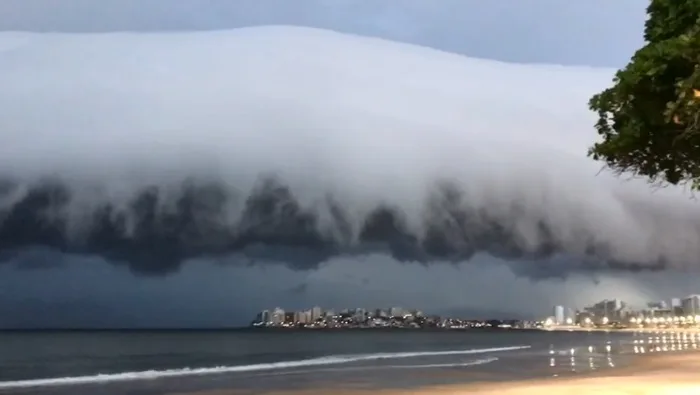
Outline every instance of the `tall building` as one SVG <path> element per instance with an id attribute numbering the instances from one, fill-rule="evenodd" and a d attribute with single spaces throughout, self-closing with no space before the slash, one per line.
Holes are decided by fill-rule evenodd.
<path id="1" fill-rule="evenodd" d="M 682 300 L 681 303 L 682 310 L 684 315 L 689 316 L 693 316 L 700 315 L 700 295 L 690 295 Z"/>
<path id="2" fill-rule="evenodd" d="M 288 324 L 292 324 L 296 322 L 297 316 L 298 315 L 294 312 L 286 312 L 284 315 L 284 322 Z"/>
<path id="3" fill-rule="evenodd" d="M 590 314 L 594 320 L 602 322 L 605 321 L 607 322 L 622 321 L 628 313 L 626 304 L 618 299 L 606 299 L 591 306 L 583 309 Z"/>
<path id="4" fill-rule="evenodd" d="M 295 314 L 294 318 L 294 322 L 300 324 L 307 324 L 311 323 L 312 311 L 310 310 L 307 310 L 303 311 L 297 311 Z"/>
<path id="5" fill-rule="evenodd" d="M 310 321 L 314 322 L 318 320 L 322 317 L 323 312 L 321 307 L 317 306 L 316 306 L 311 309 L 311 314 Z"/>
<path id="6" fill-rule="evenodd" d="M 257 317 L 257 322 L 265 324 L 270 322 L 270 313 L 268 310 L 264 310 L 260 312 Z"/>
<path id="7" fill-rule="evenodd" d="M 390 310 L 389 315 L 392 317 L 398 317 L 403 316 L 403 309 L 399 307 L 391 307 Z"/>
<path id="8" fill-rule="evenodd" d="M 271 324 L 276 325 L 281 325 L 285 320 L 285 312 L 282 308 L 276 307 L 272 312 L 270 315 L 270 320 Z"/>
<path id="9" fill-rule="evenodd" d="M 354 313 L 353 317 L 355 321 L 359 322 L 363 322 L 366 318 L 366 310 L 362 308 L 357 308 Z"/>
<path id="10" fill-rule="evenodd" d="M 559 305 L 555 306 L 554 307 L 554 315 L 553 313 L 554 319 L 554 323 L 557 325 L 563 325 L 565 322 L 565 310 L 563 306 Z"/>
<path id="11" fill-rule="evenodd" d="M 683 310 L 681 300 L 680 298 L 672 298 L 671 301 L 671 308 L 673 316 L 682 316 L 683 314 Z"/>

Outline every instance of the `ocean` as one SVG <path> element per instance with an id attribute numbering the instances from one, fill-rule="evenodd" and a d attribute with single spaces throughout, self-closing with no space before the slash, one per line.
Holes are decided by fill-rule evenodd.
<path id="1" fill-rule="evenodd" d="M 624 365 L 639 352 L 642 343 L 653 349 L 652 343 L 666 346 L 689 341 L 645 334 L 626 333 L 500 330 L 430 331 L 426 330 L 285 330 L 248 329 L 209 331 L 0 331 L 0 394 L 36 394 L 85 395 L 114 394 L 147 395 L 180 393 L 219 389 L 236 389 L 238 393 L 263 394 L 271 391 L 313 388 L 341 389 L 354 388 L 400 388 L 490 380 L 501 381 L 587 373 Z"/>

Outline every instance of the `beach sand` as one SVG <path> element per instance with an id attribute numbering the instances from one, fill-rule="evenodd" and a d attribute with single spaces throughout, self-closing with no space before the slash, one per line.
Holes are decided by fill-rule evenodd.
<path id="1" fill-rule="evenodd" d="M 441 386 L 386 390 L 371 388 L 320 389 L 313 390 L 270 392 L 269 395 L 327 395 L 331 392 L 335 395 L 363 395 L 367 394 L 382 395 L 527 395 L 558 394 L 581 395 L 700 395 L 700 352 L 641 356 L 627 367 L 611 370 L 602 374 L 508 382 L 479 382 L 462 385 Z M 186 395 L 237 395 L 245 392 L 233 390 L 217 390 L 192 393 Z M 172 395 L 185 395 L 184 392 Z"/>

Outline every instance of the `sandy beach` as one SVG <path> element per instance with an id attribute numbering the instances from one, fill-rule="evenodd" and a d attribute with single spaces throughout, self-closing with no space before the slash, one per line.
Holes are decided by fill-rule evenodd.
<path id="1" fill-rule="evenodd" d="M 493 382 L 478 382 L 463 385 L 437 386 L 395 390 L 379 390 L 375 388 L 359 388 L 333 389 L 332 393 L 338 395 L 359 395 L 370 394 L 393 395 L 431 395 L 435 394 L 444 395 L 540 395 L 548 393 L 555 394 L 587 395 L 591 394 L 610 395 L 700 395 L 700 353 L 694 352 L 685 353 L 641 356 L 629 366 L 594 375 L 588 374 L 577 377 L 555 378 L 497 383 Z M 328 395 L 329 389 L 320 388 L 315 390 L 269 392 L 268 395 Z M 218 390 L 192 393 L 179 393 L 171 395 L 239 395 L 247 392 L 232 390 Z"/>

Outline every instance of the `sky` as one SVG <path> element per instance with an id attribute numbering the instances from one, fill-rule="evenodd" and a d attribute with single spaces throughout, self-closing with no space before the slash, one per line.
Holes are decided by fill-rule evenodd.
<path id="1" fill-rule="evenodd" d="M 559 303 L 574 307 L 608 297 L 621 297 L 639 304 L 649 299 L 677 297 L 696 291 L 683 273 L 669 272 L 654 274 L 569 273 L 565 279 L 536 280 L 517 275 L 510 261 L 480 255 L 464 265 L 401 263 L 380 253 L 363 256 L 331 257 L 314 270 L 292 270 L 286 265 L 252 265 L 240 262 L 220 263 L 196 259 L 171 274 L 146 276 L 132 273 L 125 265 L 107 263 L 99 258 L 42 256 L 40 260 L 25 256 L 8 265 L 0 265 L 0 326 L 226 326 L 246 324 L 258 310 L 279 306 L 290 309 L 320 305 L 334 308 L 407 306 L 438 313 L 540 316 L 551 313 L 551 306 Z M 0 3 L 0 31 L 14 31 L 13 39 L 26 37 L 23 32 L 179 32 L 206 31 L 272 24 L 308 26 L 417 44 L 472 57 L 511 62 L 605 67 L 590 84 L 602 87 L 614 68 L 623 66 L 641 42 L 645 4 L 631 0 L 573 2 L 549 0 L 513 1 L 442 0 L 438 8 L 435 1 L 222 1 L 148 0 L 59 1 L 5 0 Z M 55 85 L 25 104 L 15 93 L 27 93 L 37 76 L 49 79 L 52 73 L 69 76 L 76 67 L 103 67 L 112 58 L 92 58 L 76 66 L 75 57 L 36 63 L 17 78 L 12 90 L 0 98 L 13 112 L 10 118 L 39 133 L 46 133 L 37 122 L 56 103 L 65 101 L 66 87 L 75 88 L 71 100 L 78 103 L 91 95 L 90 76 L 67 78 L 65 86 Z M 20 149 L 4 154 L 3 159 L 29 170 L 39 162 Z M 160 63 L 152 57 L 154 67 L 145 66 L 146 95 L 164 89 L 149 84 Z M 148 44 L 134 43 L 122 48 L 148 60 Z M 77 135 L 58 136 L 71 147 L 96 142 Z M 125 157 L 100 156 L 100 164 L 121 163 Z M 39 45 L 38 56 L 61 55 Z M 115 103 L 95 101 L 95 113 Z M 125 70 L 142 64 L 116 62 Z M 123 123 L 141 126 L 136 120 L 124 117 Z M 587 96 L 591 86 L 575 92 Z M 562 119 L 562 125 L 581 118 Z M 93 123 L 104 128 L 104 118 Z M 69 41 L 61 51 L 71 52 Z M 76 155 L 86 161 L 95 160 L 88 156 Z M 172 93 L 187 85 L 174 85 Z M 514 117 L 523 116 L 513 107 Z M 174 146 L 184 141 L 173 139 Z"/>
<path id="2" fill-rule="evenodd" d="M 517 62 L 532 62 L 621 67 L 641 44 L 646 2 L 637 0 L 596 0 L 578 1 L 540 0 L 437 0 L 301 0 L 297 1 L 273 0 L 3 0 L 0 4 L 0 30 L 83 32 L 130 31 L 182 31 L 224 29 L 258 25 L 287 24 L 322 28 L 407 42 L 478 57 Z"/>

